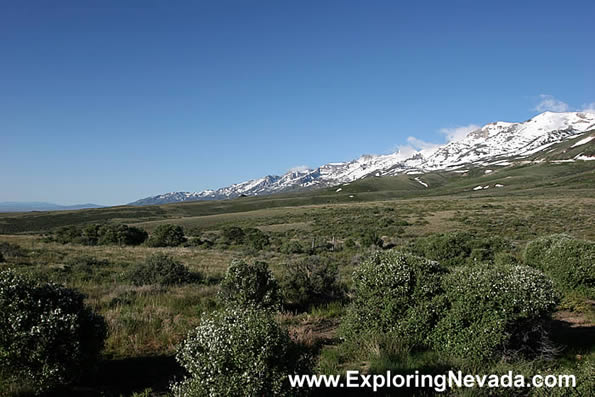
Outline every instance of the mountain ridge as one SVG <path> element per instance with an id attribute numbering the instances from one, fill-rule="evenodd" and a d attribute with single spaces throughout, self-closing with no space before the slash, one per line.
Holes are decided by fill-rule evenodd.
<path id="1" fill-rule="evenodd" d="M 352 161 L 328 163 L 314 169 L 292 170 L 282 175 L 269 175 L 213 190 L 212 189 L 196 192 L 170 192 L 138 200 L 128 205 L 149 205 L 188 201 L 227 199 L 244 196 L 255 196 L 339 185 L 372 176 L 393 176 L 401 174 L 420 174 L 431 171 L 460 169 L 467 165 L 484 166 L 488 165 L 507 166 L 512 158 L 520 160 L 546 149 L 550 146 L 595 129 L 595 113 L 577 112 L 544 112 L 528 120 L 519 123 L 498 121 L 490 123 L 470 132 L 464 137 L 433 148 L 420 150 L 408 157 L 399 152 L 381 155 L 363 155 Z M 590 160 L 594 158 L 584 156 L 576 160 Z"/>
<path id="2" fill-rule="evenodd" d="M 6 202 L 0 202 L 0 212 L 19 212 L 42 211 L 51 211 L 72 210 L 81 209 L 102 208 L 105 206 L 90 203 L 70 205 L 63 205 L 46 202 L 26 202 L 8 201 Z"/>

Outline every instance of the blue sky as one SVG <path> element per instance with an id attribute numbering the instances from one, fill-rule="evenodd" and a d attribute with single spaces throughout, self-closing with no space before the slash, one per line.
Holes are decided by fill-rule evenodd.
<path id="1" fill-rule="evenodd" d="M 364 153 L 388 153 L 408 144 L 409 136 L 427 142 L 444 143 L 455 128 L 495 121 L 523 121 L 544 110 L 578 110 L 595 106 L 595 1 L 454 2 L 450 1 L 222 1 L 84 1 L 5 1 L 0 4 L 0 201 L 46 201 L 68 204 L 86 202 L 118 204 L 169 191 L 192 191 L 215 188 L 304 165 L 313 167 L 332 161 L 350 160 Z"/>

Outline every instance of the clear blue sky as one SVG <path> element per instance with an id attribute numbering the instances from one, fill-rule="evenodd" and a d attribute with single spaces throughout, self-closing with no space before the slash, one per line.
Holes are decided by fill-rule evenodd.
<path id="1" fill-rule="evenodd" d="M 332 161 L 350 160 L 364 153 L 387 153 L 406 143 L 409 136 L 440 144 L 447 138 L 439 130 L 500 120 L 522 121 L 547 108 L 577 110 L 595 102 L 595 1 L 466 1 L 165 1 L 12 1 L 0 2 L 0 201 L 47 201 L 65 204 L 81 203 L 118 204 L 169 191 L 190 191 L 215 188 L 304 165 L 313 167 Z"/>

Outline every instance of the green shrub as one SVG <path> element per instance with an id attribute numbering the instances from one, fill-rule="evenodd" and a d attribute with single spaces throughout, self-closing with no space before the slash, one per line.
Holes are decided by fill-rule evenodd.
<path id="1" fill-rule="evenodd" d="M 26 250 L 17 244 L 10 243 L 6 242 L 0 242 L 0 255 L 6 258 L 15 258 L 28 256 Z"/>
<path id="2" fill-rule="evenodd" d="M 101 279 L 107 275 L 109 278 L 109 272 L 103 269 L 111 263 L 107 260 L 101 260 L 90 256 L 84 255 L 70 258 L 66 260 L 62 269 L 61 268 L 62 277 L 66 277 L 71 281 L 75 279 L 82 281 L 88 281 L 101 282 Z"/>
<path id="3" fill-rule="evenodd" d="M 347 238 L 344 242 L 344 247 L 348 249 L 352 249 L 356 247 L 356 245 L 355 241 L 351 238 Z"/>
<path id="4" fill-rule="evenodd" d="M 302 260 L 284 265 L 284 276 L 281 283 L 285 305 L 300 310 L 305 310 L 310 306 L 329 302 L 342 299 L 345 294 L 345 286 L 340 282 L 338 268 L 336 264 L 331 262 L 328 258 L 322 258 L 318 256 L 311 256 Z"/>
<path id="5" fill-rule="evenodd" d="M 88 245 L 96 245 L 99 243 L 100 233 L 99 231 L 102 225 L 96 224 L 90 224 L 81 229 L 81 243 Z"/>
<path id="6" fill-rule="evenodd" d="M 278 325 L 271 314 L 253 307 L 245 308 L 229 308 L 222 312 L 215 313 L 204 319 L 199 327 L 192 331 L 179 348 L 176 357 L 177 361 L 187 370 L 188 376 L 181 381 L 172 385 L 173 396 L 280 396 L 293 394 L 288 381 L 288 374 L 303 373 L 307 370 L 306 363 L 290 339 L 287 332 Z"/>
<path id="7" fill-rule="evenodd" d="M 247 242 L 250 248 L 259 251 L 264 249 L 271 244 L 268 235 L 260 230 L 255 228 L 245 229 L 245 234 Z"/>
<path id="8" fill-rule="evenodd" d="M 119 225 L 104 225 L 99 228 L 97 233 L 98 239 L 98 244 L 103 245 L 140 245 L 146 240 L 148 236 L 147 232 L 142 229 L 135 227 L 131 227 L 121 224 Z"/>
<path id="9" fill-rule="evenodd" d="M 107 328 L 104 319 L 83 304 L 84 296 L 76 291 L 52 283 L 38 284 L 11 271 L 1 271 L 0 279 L 0 376 L 19 385 L 28 385 L 38 392 L 43 391 L 74 381 L 93 366 L 104 343 Z"/>
<path id="10" fill-rule="evenodd" d="M 576 387 L 559 387 L 549 388 L 545 387 L 539 388 L 532 388 L 530 396 L 533 397 L 577 397 L 592 396 L 595 389 L 595 363 L 593 358 L 586 358 L 570 371 L 566 369 L 563 371 L 558 370 L 555 374 L 550 371 L 541 374 L 542 376 L 555 375 L 553 376 L 572 374 L 576 376 Z"/>
<path id="11" fill-rule="evenodd" d="M 147 239 L 148 235 L 143 229 L 122 224 L 90 224 L 83 227 L 74 226 L 70 226 L 59 228 L 54 234 L 53 240 L 62 244 L 71 243 L 89 245 L 137 245 L 141 244 Z"/>
<path id="12" fill-rule="evenodd" d="M 523 253 L 525 264 L 529 265 L 529 266 L 541 268 L 542 264 L 547 259 L 549 249 L 557 242 L 565 240 L 570 240 L 574 238 L 566 234 L 552 234 L 552 235 L 540 237 L 532 241 L 527 244 Z"/>
<path id="13" fill-rule="evenodd" d="M 519 259 L 514 255 L 510 253 L 506 252 L 499 252 L 494 255 L 494 264 L 499 265 L 510 265 L 519 264 Z"/>
<path id="14" fill-rule="evenodd" d="M 415 254 L 433 260 L 438 261 L 443 265 L 448 267 L 457 266 L 473 263 L 480 263 L 493 262 L 497 252 L 500 252 L 511 248 L 510 243 L 503 239 L 496 237 L 481 238 L 469 232 L 450 232 L 448 233 L 436 234 L 415 240 L 409 247 L 410 251 Z"/>
<path id="15" fill-rule="evenodd" d="M 174 285 L 178 285 L 191 282 L 196 281 L 200 278 L 198 274 L 192 274 L 187 267 L 170 256 L 162 253 L 158 253 L 149 257 L 146 262 L 138 265 L 132 270 L 129 277 L 132 283 L 137 286 L 154 284 L 158 284 L 163 286 Z"/>
<path id="16" fill-rule="evenodd" d="M 519 265 L 482 265 L 475 267 L 462 267 L 456 269 L 444 279 L 443 283 L 448 309 L 437 325 L 431 337 L 435 349 L 460 358 L 476 361 L 521 355 L 539 354 L 547 341 L 542 327 L 556 306 L 558 299 L 550 279 L 538 270 Z"/>
<path id="17" fill-rule="evenodd" d="M 304 249 L 302 245 L 299 241 L 293 240 L 289 240 L 291 241 L 284 241 L 280 247 L 280 252 L 287 254 L 300 254 L 304 252 Z"/>
<path id="18" fill-rule="evenodd" d="M 54 234 L 54 240 L 59 243 L 63 244 L 72 243 L 82 243 L 82 233 L 81 229 L 75 226 L 64 226 L 56 230 Z"/>
<path id="19" fill-rule="evenodd" d="M 231 226 L 229 227 L 225 227 L 222 231 L 222 236 L 224 244 L 235 244 L 239 245 L 244 243 L 246 235 L 243 229 L 239 227 L 235 226 Z"/>
<path id="20" fill-rule="evenodd" d="M 104 259 L 98 259 L 94 257 L 87 255 L 83 255 L 79 256 L 76 256 L 68 259 L 65 264 L 66 266 L 76 268 L 90 268 L 101 267 L 109 265 L 109 261 Z"/>
<path id="21" fill-rule="evenodd" d="M 192 247 L 202 247 L 200 248 L 208 249 L 212 248 L 214 244 L 213 241 L 207 239 L 203 239 L 197 237 L 193 238 L 189 241 L 189 246 Z"/>
<path id="22" fill-rule="evenodd" d="M 376 231 L 372 230 L 366 230 L 362 235 L 360 239 L 360 243 L 362 247 L 369 247 L 373 246 L 378 247 L 382 247 L 383 245 L 383 241 L 377 233 Z"/>
<path id="23" fill-rule="evenodd" d="M 560 287 L 565 290 L 571 290 L 579 288 L 584 288 L 589 289 L 592 294 L 595 287 L 595 242 L 576 239 L 570 236 L 563 234 L 558 234 L 540 238 L 529 243 L 526 247 L 524 254 L 525 263 L 530 266 L 534 267 L 543 271 L 551 277 L 556 283 Z"/>
<path id="24" fill-rule="evenodd" d="M 186 242 L 186 237 L 185 239 L 183 228 L 178 225 L 166 224 L 162 224 L 157 227 L 153 232 L 147 242 L 147 245 L 154 247 L 173 247 L 178 246 Z"/>
<path id="25" fill-rule="evenodd" d="M 129 245 L 139 245 L 145 242 L 148 237 L 148 233 L 144 229 L 131 226 L 129 226 L 126 230 L 123 237 L 124 244 Z"/>
<path id="26" fill-rule="evenodd" d="M 280 302 L 280 293 L 278 284 L 265 262 L 258 261 L 250 264 L 243 261 L 235 260 L 228 268 L 220 287 L 219 296 L 226 305 L 233 306 L 247 306 L 252 305 L 267 308 L 274 308 L 279 306 Z"/>
<path id="27" fill-rule="evenodd" d="M 442 306 L 440 299 L 442 275 L 446 272 L 438 263 L 406 253 L 392 250 L 374 253 L 353 273 L 353 299 L 341 328 L 341 332 L 347 340 L 355 341 L 374 334 L 384 334 L 389 333 L 402 340 L 403 344 L 424 345 Z"/>

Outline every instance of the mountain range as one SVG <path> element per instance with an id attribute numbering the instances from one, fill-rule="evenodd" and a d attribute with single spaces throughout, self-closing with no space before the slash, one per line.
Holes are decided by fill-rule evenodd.
<path id="1" fill-rule="evenodd" d="M 400 152 L 383 155 L 364 155 L 352 161 L 326 164 L 314 169 L 292 170 L 283 175 L 271 175 L 235 184 L 217 189 L 194 192 L 170 192 L 138 200 L 129 205 L 149 205 L 188 201 L 225 199 L 246 196 L 255 196 L 333 186 L 349 183 L 362 178 L 407 174 L 420 175 L 426 172 L 441 170 L 445 171 L 464 172 L 466 167 L 475 166 L 505 167 L 541 153 L 546 154 L 550 146 L 595 130 L 595 113 L 579 112 L 544 112 L 526 121 L 517 123 L 505 122 L 494 122 L 470 132 L 464 138 L 448 142 L 444 145 L 420 150 L 413 154 L 405 155 Z M 582 161 L 595 160 L 594 156 L 580 153 L 567 161 Z M 587 143 L 595 137 L 591 135 L 576 143 L 583 145 Z M 543 159 L 535 159 L 531 161 L 543 161 Z"/>
<path id="2" fill-rule="evenodd" d="M 65 205 L 61 205 L 52 203 L 42 202 L 0 202 L 0 212 L 18 212 L 41 211 L 48 211 L 71 210 L 94 208 L 100 208 L 105 207 L 100 205 L 88 203 L 88 204 Z"/>

